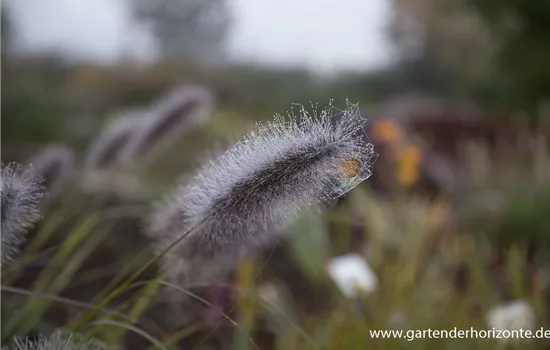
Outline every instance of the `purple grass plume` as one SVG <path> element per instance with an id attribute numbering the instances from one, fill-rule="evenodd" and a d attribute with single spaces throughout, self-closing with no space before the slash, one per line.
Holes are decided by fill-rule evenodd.
<path id="1" fill-rule="evenodd" d="M 38 207 L 39 201 L 44 195 L 43 179 L 36 175 L 31 167 L 24 167 L 14 162 L 5 165 L 1 164 L 1 218 L 1 266 L 5 266 L 11 262 L 18 254 L 20 245 L 25 241 L 26 231 L 31 228 L 36 220 L 40 218 Z"/>
<path id="2" fill-rule="evenodd" d="M 221 266 L 229 268 L 240 258 L 275 240 L 284 227 L 292 221 L 301 210 L 308 209 L 320 209 L 335 199 L 342 196 L 371 175 L 376 154 L 372 145 L 364 133 L 365 120 L 361 116 L 357 105 L 348 104 L 347 108 L 335 115 L 332 105 L 318 113 L 310 114 L 302 106 L 298 120 L 292 113 L 286 117 L 277 116 L 275 120 L 266 124 L 259 124 L 258 128 L 219 157 L 205 164 L 187 184 L 182 184 L 158 206 L 150 222 L 150 234 L 160 241 L 159 250 L 165 247 L 192 229 L 190 233 L 165 256 L 170 275 L 185 276 L 185 282 L 194 281 L 210 274 L 209 269 L 215 270 Z"/>
<path id="3" fill-rule="evenodd" d="M 164 152 L 176 142 L 180 139 L 182 135 L 192 130 L 201 123 L 207 120 L 211 113 L 214 99 L 212 94 L 206 89 L 189 85 L 183 85 L 173 90 L 165 96 L 154 102 L 149 112 L 149 118 L 146 124 L 131 141 L 125 149 L 121 157 L 125 163 L 145 163 L 153 159 Z"/>
<path id="4" fill-rule="evenodd" d="M 108 122 L 104 127 L 100 135 L 91 146 L 85 161 L 84 170 L 80 182 L 81 190 L 87 193 L 100 194 L 116 194 L 117 196 L 130 197 L 137 191 L 142 188 L 134 174 L 128 174 L 118 171 L 121 164 L 121 156 L 133 138 L 139 134 L 140 130 L 147 126 L 150 116 L 148 111 L 144 109 L 133 109 L 125 112 Z"/>
<path id="5" fill-rule="evenodd" d="M 59 145 L 60 146 L 50 146 L 42 149 L 35 154 L 30 160 L 34 173 L 44 179 L 43 185 L 48 194 L 50 199 L 58 196 L 66 187 L 68 183 L 73 177 L 75 169 L 75 156 L 73 151 L 67 147 Z"/>
<path id="6" fill-rule="evenodd" d="M 55 331 L 48 337 L 41 336 L 37 337 L 14 337 L 11 347 L 9 346 L 2 347 L 2 350 L 102 350 L 107 348 L 103 343 L 95 339 L 89 339 L 79 334 L 73 334 L 59 329 Z"/>
<path id="7" fill-rule="evenodd" d="M 149 116 L 147 111 L 143 110 L 130 110 L 110 121 L 105 126 L 100 135 L 91 146 L 85 161 L 85 168 L 89 171 L 100 171 L 109 169 L 116 165 L 120 162 L 120 157 L 131 141 L 147 125 Z"/>

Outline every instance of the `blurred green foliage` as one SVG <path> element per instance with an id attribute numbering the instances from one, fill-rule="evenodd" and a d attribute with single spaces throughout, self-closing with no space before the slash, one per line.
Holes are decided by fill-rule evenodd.
<path id="1" fill-rule="evenodd" d="M 494 244 L 508 247 L 513 244 L 521 244 L 525 246 L 534 246 L 538 250 L 546 252 L 550 249 L 550 218 L 548 214 L 550 211 L 550 192 L 548 188 L 543 188 L 536 191 L 524 191 L 520 193 L 512 193 L 500 199 L 498 204 L 477 210 L 474 217 L 469 220 L 468 228 L 474 232 L 481 234 L 486 234 L 489 238 L 493 239 Z"/>
<path id="2" fill-rule="evenodd" d="M 12 87 L 2 94 L 2 111 L 4 115 L 2 126 L 2 139 L 6 142 L 16 142 L 26 140 L 31 140 L 37 142 L 48 142 L 60 139 L 62 122 L 60 116 L 63 115 L 64 105 L 62 99 L 57 96 L 50 91 L 46 90 L 31 91 L 25 88 L 16 88 Z"/>
<path id="3" fill-rule="evenodd" d="M 550 248 L 550 216 L 547 214 L 550 213 L 550 190 L 546 188 L 535 194 L 524 194 L 512 197 L 508 199 L 502 214 L 501 225 L 496 229 L 504 236 L 515 237 L 536 243 L 542 249 L 546 249 Z"/>
<path id="4" fill-rule="evenodd" d="M 550 68 L 547 63 L 550 59 L 550 5 L 547 1 L 531 0 L 467 0 L 467 3 L 474 7 L 483 20 L 494 39 L 495 53 L 493 57 L 493 74 L 486 78 L 490 81 L 500 82 L 492 90 L 502 103 L 506 103 L 508 107 L 519 107 L 528 110 L 532 117 L 536 112 L 539 104 L 550 97 Z"/>

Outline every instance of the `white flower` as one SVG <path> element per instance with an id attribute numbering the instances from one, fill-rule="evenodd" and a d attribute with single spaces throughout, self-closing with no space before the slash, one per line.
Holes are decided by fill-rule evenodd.
<path id="1" fill-rule="evenodd" d="M 489 311 L 487 318 L 488 324 L 493 328 L 500 330 L 506 330 L 510 331 L 523 329 L 524 330 L 533 330 L 536 326 L 536 316 L 531 306 L 526 302 L 522 300 L 515 300 L 496 307 Z M 502 338 L 498 338 L 504 341 L 508 339 Z"/>
<path id="2" fill-rule="evenodd" d="M 376 290 L 378 284 L 378 280 L 374 272 L 364 258 L 358 254 L 347 254 L 330 260 L 327 266 L 327 271 L 338 287 L 345 296 L 351 298 L 364 294 L 370 293 Z"/>

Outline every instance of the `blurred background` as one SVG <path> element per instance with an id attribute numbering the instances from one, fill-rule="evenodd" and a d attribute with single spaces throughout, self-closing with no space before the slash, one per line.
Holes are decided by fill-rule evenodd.
<path id="1" fill-rule="evenodd" d="M 432 329 L 512 327 L 549 327 L 550 267 L 550 159 L 547 138 L 550 132 L 550 2 L 541 0 L 278 0 L 6 0 L 2 2 L 2 105 L 1 144 L 2 162 L 15 161 L 42 166 L 52 196 L 41 206 L 44 218 L 31 232 L 20 261 L 2 274 L 2 344 L 15 335 L 35 335 L 82 324 L 86 310 L 99 302 L 100 296 L 142 265 L 153 239 L 142 233 L 150 204 L 170 191 L 178 176 L 194 171 L 214 150 L 223 149 L 252 129 L 256 123 L 292 109 L 293 104 L 323 108 L 332 100 L 337 109 L 357 102 L 368 122 L 365 130 L 379 154 L 372 176 L 320 217 L 301 217 L 277 245 L 246 260 L 217 284 L 176 289 L 148 283 L 158 271 L 147 271 L 140 286 L 111 302 L 111 308 L 132 315 L 132 322 L 113 314 L 97 316 L 93 335 L 122 349 L 146 349 L 158 342 L 175 349 L 307 349 L 419 348 L 492 347 L 548 348 L 548 339 L 513 343 L 482 339 L 400 339 L 371 339 L 369 329 Z M 142 140 L 124 152 L 125 136 L 142 132 Z"/>

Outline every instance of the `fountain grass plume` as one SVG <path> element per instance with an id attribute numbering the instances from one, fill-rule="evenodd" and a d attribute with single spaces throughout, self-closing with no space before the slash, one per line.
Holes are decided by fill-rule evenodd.
<path id="1" fill-rule="evenodd" d="M 141 110 L 130 110 L 117 117 L 106 124 L 100 135 L 93 143 L 88 153 L 85 163 L 86 170 L 95 171 L 108 169 L 117 164 L 120 160 L 121 155 L 138 132 L 145 127 L 149 117 L 148 112 Z"/>
<path id="2" fill-rule="evenodd" d="M 207 89 L 189 85 L 184 85 L 176 88 L 152 104 L 149 113 L 150 117 L 145 126 L 132 139 L 122 154 L 122 158 L 125 163 L 143 163 L 152 159 L 165 151 L 170 147 L 184 134 L 195 128 L 198 124 L 204 121 L 210 116 L 214 99 L 211 93 Z"/>
<path id="3" fill-rule="evenodd" d="M 180 267 L 183 261 L 187 268 L 184 274 L 200 276 L 207 265 L 229 265 L 237 259 L 272 241 L 277 235 L 301 210 L 319 208 L 346 193 L 371 175 L 376 152 L 363 131 L 366 120 L 362 118 L 357 105 L 348 104 L 347 108 L 335 115 L 331 104 L 319 113 L 310 113 L 302 106 L 298 117 L 291 113 L 287 117 L 277 116 L 273 122 L 263 124 L 219 157 L 205 164 L 187 184 L 181 184 L 155 211 L 150 223 L 150 233 L 160 241 L 160 246 L 164 247 L 192 228 L 196 228 L 169 253 L 166 259 L 176 259 Z"/>
<path id="4" fill-rule="evenodd" d="M 59 329 L 55 331 L 48 337 L 41 336 L 37 337 L 14 337 L 11 347 L 7 346 L 3 347 L 2 350 L 98 350 L 107 349 L 104 344 L 97 340 L 93 339 L 89 339 L 79 334 L 73 334 Z"/>
<path id="5" fill-rule="evenodd" d="M 38 207 L 39 201 L 44 195 L 43 179 L 36 175 L 32 167 L 25 167 L 13 162 L 6 165 L 1 165 L 1 232 L 1 266 L 7 265 L 18 253 L 20 245 L 24 242 L 27 230 L 32 227 L 33 223 L 40 218 Z"/>
<path id="6" fill-rule="evenodd" d="M 74 174 L 75 166 L 75 156 L 72 150 L 65 146 L 52 145 L 42 149 L 39 151 L 31 158 L 30 163 L 32 165 L 34 173 L 44 179 L 43 185 L 51 198 L 55 197 L 61 193 Z"/>

